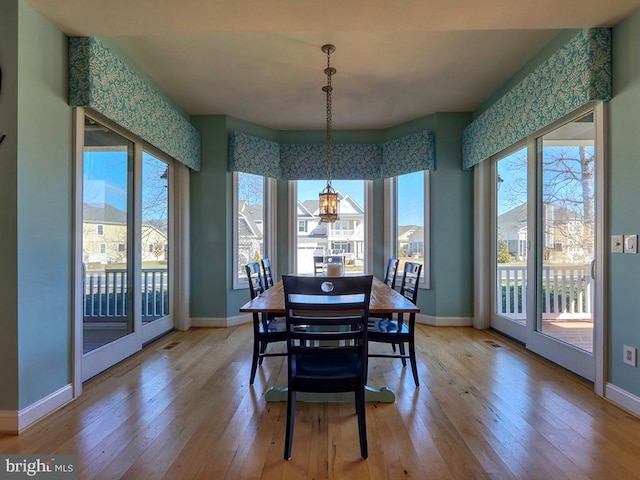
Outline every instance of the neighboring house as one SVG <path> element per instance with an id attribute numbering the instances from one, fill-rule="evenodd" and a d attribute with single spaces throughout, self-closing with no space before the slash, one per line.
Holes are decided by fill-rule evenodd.
<path id="1" fill-rule="evenodd" d="M 245 200 L 239 201 L 238 210 L 238 264 L 241 268 L 246 264 L 253 261 L 259 261 L 263 255 L 263 207 L 260 205 L 250 205 Z"/>
<path id="2" fill-rule="evenodd" d="M 115 264 L 124 264 L 127 260 L 127 213 L 108 204 L 85 204 L 83 208 L 83 264 L 99 268 L 104 265 Z M 166 232 L 162 231 L 160 226 L 156 226 L 150 223 L 141 225 L 141 252 L 142 262 L 166 262 L 168 245 Z"/>
<path id="3" fill-rule="evenodd" d="M 424 254 L 424 228 L 416 225 L 409 225 L 405 226 L 398 226 L 398 255 L 401 257 L 423 258 Z"/>
<path id="4" fill-rule="evenodd" d="M 299 258 L 325 254 L 343 254 L 347 262 L 360 263 L 364 262 L 364 209 L 350 196 L 338 192 L 340 207 L 339 220 L 329 224 L 320 223 L 319 212 L 319 200 L 308 200 L 297 203 L 298 235 L 298 248 Z"/>
<path id="5" fill-rule="evenodd" d="M 544 233 L 544 250 L 545 260 L 557 263 L 583 261 L 588 264 L 593 258 L 593 244 L 584 242 L 586 238 L 593 238 L 585 233 L 586 224 L 580 214 L 565 207 L 553 204 L 544 204 L 543 221 L 547 227 Z M 504 213 L 498 217 L 498 228 L 497 237 L 498 243 L 505 241 L 509 252 L 515 261 L 525 261 L 527 249 L 527 204 L 522 204 Z"/>

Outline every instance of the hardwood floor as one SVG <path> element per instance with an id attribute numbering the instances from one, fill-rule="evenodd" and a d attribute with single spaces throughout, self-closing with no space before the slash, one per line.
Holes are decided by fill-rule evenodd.
<path id="1" fill-rule="evenodd" d="M 421 387 L 416 390 L 409 368 L 403 369 L 399 360 L 371 359 L 369 379 L 373 386 L 389 385 L 398 395 L 395 404 L 367 404 L 369 459 L 361 460 L 353 404 L 298 404 L 292 460 L 283 460 L 285 404 L 266 404 L 262 397 L 267 386 L 286 384 L 286 361 L 281 357 L 266 358 L 252 389 L 249 385 L 252 331 L 249 325 L 225 329 L 199 329 L 171 334 L 85 384 L 83 396 L 16 436 L 0 436 L 0 453 L 78 454 L 80 479 L 307 479 L 572 479 L 640 479 L 640 420 L 594 395 L 591 385 L 490 332 L 464 328 L 419 326 L 416 340 Z"/>

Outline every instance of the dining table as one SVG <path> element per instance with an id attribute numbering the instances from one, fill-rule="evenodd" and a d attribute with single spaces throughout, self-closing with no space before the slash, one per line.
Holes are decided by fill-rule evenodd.
<path id="1" fill-rule="evenodd" d="M 381 316 L 402 313 L 417 313 L 421 310 L 408 299 L 382 281 L 377 278 L 373 277 L 369 309 L 369 316 Z M 255 313 L 268 313 L 277 316 L 285 316 L 284 290 L 282 281 L 278 281 L 271 287 L 248 302 L 240 308 L 240 312 Z M 320 394 L 299 392 L 297 396 L 298 401 L 315 402 L 353 402 L 353 395 L 349 393 Z M 395 393 L 387 385 L 378 388 L 366 385 L 365 400 L 370 402 L 395 403 Z M 287 387 L 270 386 L 265 393 L 265 401 L 270 402 L 276 402 L 287 401 Z"/>

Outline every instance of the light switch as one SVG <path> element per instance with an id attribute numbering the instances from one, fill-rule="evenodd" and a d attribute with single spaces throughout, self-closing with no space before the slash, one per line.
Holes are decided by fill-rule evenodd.
<path id="1" fill-rule="evenodd" d="M 637 253 L 637 235 L 624 235 L 624 252 L 627 253 Z"/>
<path id="2" fill-rule="evenodd" d="M 623 251 L 623 236 L 621 235 L 612 235 L 611 238 L 611 252 L 614 253 L 622 253 Z"/>

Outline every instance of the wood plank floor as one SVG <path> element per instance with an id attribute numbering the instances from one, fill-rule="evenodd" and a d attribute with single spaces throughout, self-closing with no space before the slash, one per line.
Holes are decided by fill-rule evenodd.
<path id="1" fill-rule="evenodd" d="M 371 359 L 369 381 L 374 386 L 388 385 L 398 394 L 395 404 L 367 404 L 369 459 L 361 460 L 353 404 L 298 404 L 292 460 L 283 460 L 285 404 L 265 404 L 263 394 L 269 384 L 285 385 L 286 365 L 281 357 L 266 358 L 253 388 L 248 385 L 252 334 L 249 324 L 226 329 L 193 329 L 188 332 L 174 332 L 85 384 L 83 396 L 16 436 L 0 436 L 0 453 L 78 454 L 80 479 L 354 479 L 640 479 L 640 420 L 594 395 L 591 385 L 490 332 L 464 328 L 441 328 L 419 325 L 417 338 L 418 360 L 421 388 L 415 389 L 410 369 L 403 369 L 398 360 Z"/>

